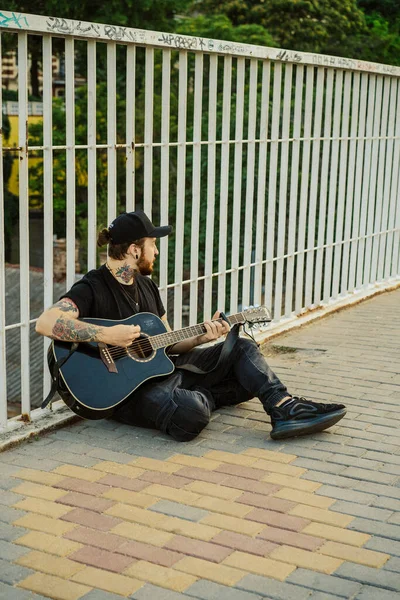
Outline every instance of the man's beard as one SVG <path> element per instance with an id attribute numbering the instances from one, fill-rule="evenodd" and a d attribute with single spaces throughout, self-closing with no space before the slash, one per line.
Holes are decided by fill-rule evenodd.
<path id="1" fill-rule="evenodd" d="M 146 258 L 142 255 L 137 262 L 137 267 L 141 275 L 148 276 L 146 275 L 151 275 L 153 271 L 153 262 L 151 262 Z"/>

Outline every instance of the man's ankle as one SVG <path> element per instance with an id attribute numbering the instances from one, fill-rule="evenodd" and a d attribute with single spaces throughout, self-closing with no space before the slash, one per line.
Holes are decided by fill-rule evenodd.
<path id="1" fill-rule="evenodd" d="M 277 404 L 274 405 L 274 407 L 278 407 L 282 405 L 283 403 L 292 398 L 293 397 L 289 395 L 287 396 L 286 396 L 280 400 L 279 400 Z"/>

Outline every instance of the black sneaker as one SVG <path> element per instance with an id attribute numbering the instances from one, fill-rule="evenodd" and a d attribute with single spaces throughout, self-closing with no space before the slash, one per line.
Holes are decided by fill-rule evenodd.
<path id="1" fill-rule="evenodd" d="M 319 432 L 324 430 L 338 422 L 346 413 L 346 407 L 341 404 L 331 404 L 315 403 L 304 398 L 295 396 L 286 401 L 278 407 L 274 407 L 270 413 L 272 428 L 270 435 L 272 439 L 281 439 Z"/>

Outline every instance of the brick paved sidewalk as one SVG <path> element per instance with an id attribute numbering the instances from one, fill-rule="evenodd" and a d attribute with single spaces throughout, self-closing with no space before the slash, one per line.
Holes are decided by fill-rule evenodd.
<path id="1" fill-rule="evenodd" d="M 0 532 L 0 598 L 7 600 L 50 598 L 66 600 L 114 600 L 128 597 L 138 600 L 194 600 L 327 599 L 388 600 L 400 597 L 400 443 L 398 407 L 400 403 L 400 290 L 380 296 L 271 341 L 263 350 L 271 364 L 292 391 L 320 401 L 342 401 L 349 407 L 345 420 L 325 433 L 276 443 L 269 438 L 270 426 L 258 400 L 218 411 L 198 440 L 182 445 L 155 431 L 133 428 L 110 421 L 80 422 L 0 454 Z"/>

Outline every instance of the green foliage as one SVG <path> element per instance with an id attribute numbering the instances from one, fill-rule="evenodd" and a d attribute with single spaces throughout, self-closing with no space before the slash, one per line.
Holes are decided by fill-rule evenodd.
<path id="1" fill-rule="evenodd" d="M 3 185 L 4 201 L 4 221 L 5 243 L 5 256 L 6 260 L 10 260 L 11 240 L 14 229 L 18 221 L 18 197 L 11 193 L 8 188 L 8 183 L 11 173 L 13 161 L 13 154 L 10 152 L 4 152 L 3 157 L 3 182 L 0 184 Z M 9 119 L 7 115 L 3 115 L 3 138 L 7 144 L 9 137 L 11 128 Z"/>

